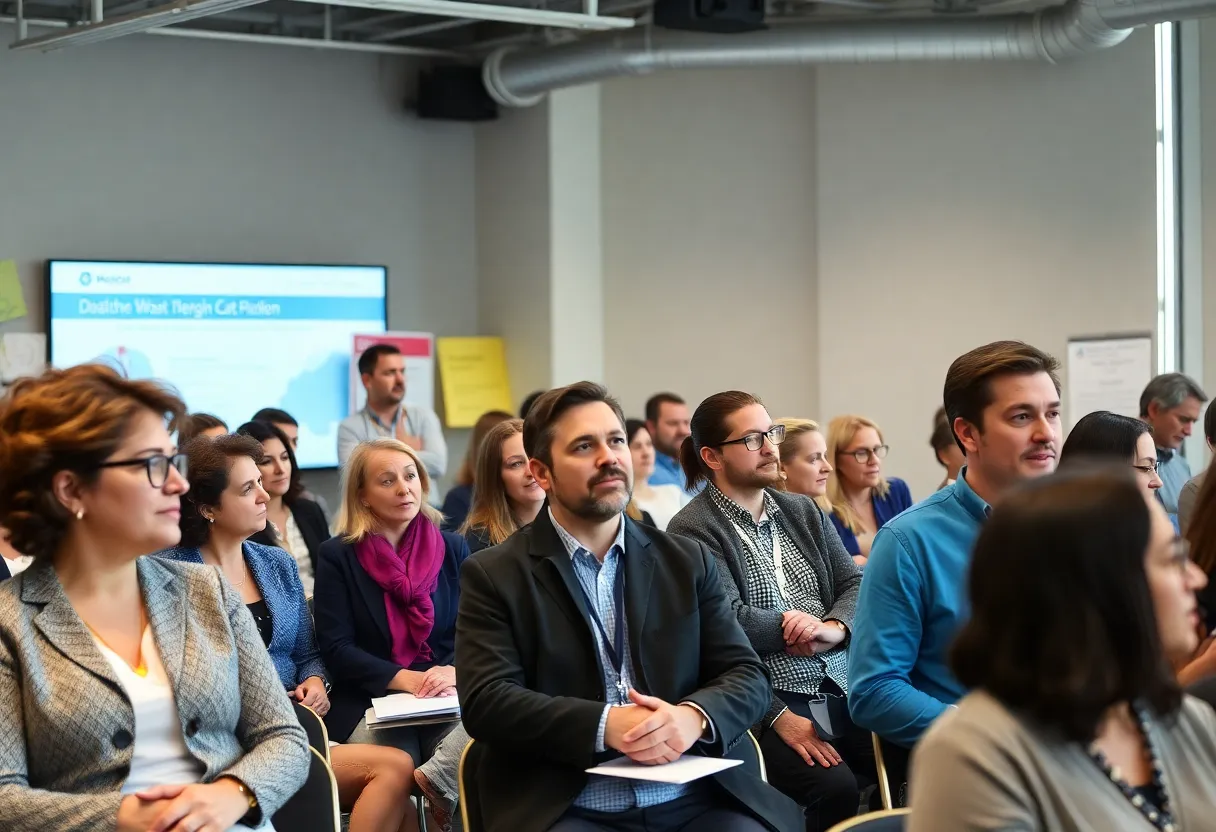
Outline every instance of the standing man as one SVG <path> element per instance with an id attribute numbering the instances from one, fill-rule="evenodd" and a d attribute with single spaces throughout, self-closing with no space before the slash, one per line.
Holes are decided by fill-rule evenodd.
<path id="1" fill-rule="evenodd" d="M 801 825 L 797 806 L 742 766 L 682 785 L 587 774 L 586 769 L 620 756 L 651 766 L 674 761 L 685 753 L 722 758 L 767 711 L 771 692 L 763 666 L 726 603 L 712 554 L 702 545 L 634 523 L 624 513 L 632 492 L 632 465 L 622 410 L 601 385 L 582 382 L 544 393 L 525 419 L 524 442 L 532 475 L 548 495 L 547 509 L 510 539 L 467 560 L 462 568 L 456 661 L 464 727 L 483 749 L 472 776 L 478 784 L 475 811 L 489 832 L 596 832 L 600 830 L 751 832 L 795 832 Z"/>
<path id="2" fill-rule="evenodd" d="M 667 531 L 704 543 L 715 555 L 727 600 L 772 677 L 772 700 L 758 735 L 771 784 L 806 808 L 806 832 L 822 832 L 857 814 L 859 791 L 877 781 L 871 734 L 854 726 L 847 713 L 847 641 L 863 576 L 823 511 L 806 496 L 782 491 L 777 447 L 785 440 L 785 426 L 775 423 L 759 399 L 745 392 L 729 391 L 709 396 L 696 408 L 682 459 L 687 479 L 708 485 L 671 520 Z"/>
<path id="3" fill-rule="evenodd" d="M 966 692 L 950 670 L 948 650 L 965 617 L 965 585 L 973 544 L 992 506 L 1018 483 L 1053 472 L 1062 434 L 1057 360 L 1022 341 L 999 341 L 980 347 L 956 359 L 947 373 L 943 397 L 947 418 L 967 461 L 957 480 L 887 523 L 876 535 L 859 597 L 849 657 L 849 706 L 854 722 L 899 746 L 910 749 L 934 720 Z"/>
<path id="4" fill-rule="evenodd" d="M 655 468 L 649 480 L 649 485 L 675 484 L 689 497 L 694 496 L 697 490 L 688 490 L 680 462 L 680 449 L 684 440 L 690 433 L 689 411 L 685 400 L 674 393 L 664 392 L 652 396 L 645 405 L 645 423 L 655 448 Z"/>
<path id="5" fill-rule="evenodd" d="M 367 394 L 367 401 L 364 409 L 344 419 L 339 426 L 337 440 L 339 464 L 344 465 L 351 452 L 359 442 L 386 436 L 394 437 L 416 450 L 432 479 L 439 480 L 446 472 L 447 448 L 439 419 L 434 411 L 420 406 L 404 404 L 406 382 L 404 357 L 396 346 L 377 343 L 364 351 L 357 360 L 360 377 Z"/>
<path id="6" fill-rule="evenodd" d="M 1140 398 L 1140 418 L 1150 425 L 1157 448 L 1158 472 L 1163 486 L 1155 493 L 1177 524 L 1178 503 L 1181 490 L 1191 478 L 1191 468 L 1180 452 L 1184 440 L 1191 435 L 1207 396 L 1194 380 L 1181 373 L 1168 373 L 1156 377 L 1147 385 Z"/>

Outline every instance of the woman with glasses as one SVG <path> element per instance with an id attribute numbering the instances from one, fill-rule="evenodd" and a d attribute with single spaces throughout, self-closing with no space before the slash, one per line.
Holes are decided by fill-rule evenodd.
<path id="1" fill-rule="evenodd" d="M 1125 468 L 1115 472 L 1066 472 L 1037 481 L 1004 498 L 994 509 L 976 543 L 969 574 L 970 615 L 951 651 L 951 664 L 960 682 L 973 691 L 931 727 L 913 753 L 910 832 L 950 830 L 1204 830 L 1213 828 L 1212 808 L 1216 803 L 1216 714 L 1205 704 L 1182 693 L 1169 665 L 1195 651 L 1198 615 L 1195 594 L 1207 580 L 1187 557 L 1165 512 Z"/>
<path id="2" fill-rule="evenodd" d="M 306 737 L 286 696 L 266 694 L 278 688 L 278 675 L 237 592 L 213 569 L 143 556 L 179 543 L 181 498 L 188 490 L 184 456 L 175 452 L 166 422 L 183 414 L 183 402 L 156 382 L 127 380 L 105 365 L 82 365 L 17 381 L 0 402 L 0 519 L 16 549 L 34 557 L 34 564 L 0 591 L 0 723 L 0 827 L 8 832 L 102 829 L 136 832 L 152 829 L 197 830 L 270 829 L 269 819 L 303 784 L 310 764 Z"/>
<path id="3" fill-rule="evenodd" d="M 827 435 L 827 458 L 835 465 L 836 476 L 829 480 L 826 496 L 820 499 L 821 506 L 827 511 L 845 547 L 860 567 L 865 565 L 875 534 L 886 522 L 913 505 L 911 495 L 905 481 L 896 478 L 886 479 L 882 472 L 882 462 L 889 449 L 877 424 L 866 418 L 855 414 L 835 417 L 829 424 Z"/>
<path id="4" fill-rule="evenodd" d="M 183 500 L 181 545 L 162 552 L 161 557 L 218 567 L 226 576 L 251 613 L 287 696 L 324 717 L 330 709 L 327 676 L 315 639 L 313 624 L 294 559 L 283 549 L 258 543 L 250 539 L 267 524 L 267 507 L 271 499 L 263 484 L 265 447 L 254 438 L 240 433 L 211 439 L 200 438 L 186 445 L 190 488 Z M 407 754 L 396 749 L 342 744 L 330 750 L 342 810 L 352 812 L 349 827 L 352 832 L 404 832 L 409 814 L 408 794 L 414 767 Z"/>
<path id="5" fill-rule="evenodd" d="M 296 563 L 304 594 L 312 595 L 316 560 L 321 545 L 331 536 L 323 509 L 316 501 L 304 496 L 304 489 L 292 444 L 286 434 L 276 426 L 267 422 L 253 421 L 240 425 L 236 434 L 251 437 L 260 443 L 263 455 L 258 464 L 263 486 L 270 498 L 266 506 L 268 523 L 250 538 L 255 542 L 280 548 L 291 554 Z"/>
<path id="6" fill-rule="evenodd" d="M 1131 465 L 1137 481 L 1148 496 L 1155 497 L 1155 491 L 1163 486 L 1157 471 L 1158 465 L 1156 449 L 1149 425 L 1141 420 L 1106 411 L 1096 411 L 1081 418 L 1072 429 L 1060 452 L 1059 467 L 1065 469 L 1078 463 L 1098 461 Z"/>
<path id="7" fill-rule="evenodd" d="M 811 420 L 792 418 L 782 418 L 775 422 L 784 429 L 785 440 L 778 446 L 781 473 L 786 491 L 802 494 L 813 499 L 823 498 L 826 493 L 830 474 L 834 469 L 827 457 L 827 443 L 817 423 Z"/>

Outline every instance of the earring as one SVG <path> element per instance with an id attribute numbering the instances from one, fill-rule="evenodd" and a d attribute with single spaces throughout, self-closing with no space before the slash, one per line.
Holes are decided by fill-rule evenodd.
<path id="1" fill-rule="evenodd" d="M 75 516 L 78 521 L 83 519 L 85 512 L 83 508 L 79 508 L 76 513 Z"/>
<path id="2" fill-rule="evenodd" d="M 213 524 L 214 522 L 214 518 L 212 517 L 208 517 L 206 518 L 208 522 Z"/>

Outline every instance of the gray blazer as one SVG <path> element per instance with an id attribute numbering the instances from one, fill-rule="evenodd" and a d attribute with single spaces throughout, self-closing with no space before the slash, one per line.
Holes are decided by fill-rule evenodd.
<path id="1" fill-rule="evenodd" d="M 1054 733 L 1009 710 L 989 694 L 977 690 L 959 701 L 957 711 L 946 711 L 925 734 L 913 752 L 910 779 L 912 811 L 907 829 L 911 832 L 1117 832 L 1152 828 L 1095 764 L 1080 743 L 1067 742 Z M 1216 828 L 1212 808 L 1216 803 L 1216 715 L 1206 703 L 1187 695 L 1175 720 L 1155 720 L 1151 728 L 1152 741 L 1160 759 L 1178 829 L 1209 832 Z"/>
<path id="2" fill-rule="evenodd" d="M 783 611 L 750 606 L 745 575 L 746 556 L 736 531 L 729 520 L 715 504 L 706 488 L 686 505 L 668 524 L 667 532 L 703 542 L 715 556 L 726 597 L 755 650 L 762 655 L 785 650 L 782 622 Z M 828 612 L 826 618 L 838 620 L 851 630 L 862 577 L 862 573 L 844 547 L 835 528 L 820 508 L 806 496 L 767 489 L 789 522 L 784 526 L 802 553 L 806 554 L 823 593 L 822 601 Z M 786 707 L 775 695 L 763 726 L 769 727 Z"/>
<path id="3" fill-rule="evenodd" d="M 83 832 L 114 827 L 133 752 L 134 718 L 129 699 L 65 594 L 52 567 L 43 560 L 0 587 L 0 739 L 0 828 L 8 832 Z M 214 568 L 142 557 L 137 567 L 149 623 L 173 690 L 187 748 L 205 766 L 204 783 L 230 773 L 253 791 L 267 819 L 304 784 L 310 757 L 306 739 L 250 615 L 239 597 Z"/>

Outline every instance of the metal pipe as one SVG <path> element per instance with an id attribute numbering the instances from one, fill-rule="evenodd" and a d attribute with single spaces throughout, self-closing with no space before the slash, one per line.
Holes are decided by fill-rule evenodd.
<path id="1" fill-rule="evenodd" d="M 94 23 L 102 23 L 104 16 L 104 0 L 92 0 L 91 5 L 91 21 Z"/>
<path id="2" fill-rule="evenodd" d="M 1054 63 L 1115 46 L 1129 37 L 1132 27 L 1216 13 L 1216 0 L 1068 0 L 1067 4 L 1030 13 L 943 19 L 869 20 L 842 20 L 800 24 L 747 33 L 724 35 L 639 27 L 630 32 L 599 35 L 552 47 L 528 49 L 502 47 L 490 55 L 483 64 L 483 80 L 491 96 L 504 106 L 531 106 L 552 90 L 627 75 L 642 75 L 662 70 L 866 62 L 1036 60 Z"/>

